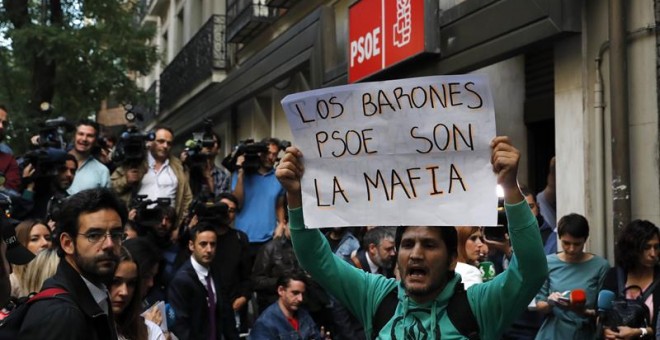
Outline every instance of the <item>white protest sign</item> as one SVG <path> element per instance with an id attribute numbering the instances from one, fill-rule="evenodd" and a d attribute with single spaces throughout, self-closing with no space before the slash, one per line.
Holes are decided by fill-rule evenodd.
<path id="1" fill-rule="evenodd" d="M 466 225 L 482 226 L 496 225 L 497 206 L 496 179 L 490 163 L 490 142 L 495 136 L 495 115 L 487 78 L 480 75 L 440 76 L 348 85 L 315 90 L 289 95 L 282 101 L 296 144 L 303 153 L 305 172 L 302 179 L 303 211 L 306 225 L 312 228 L 372 225 L 376 226 L 397 225 L 424 225 L 443 226 Z"/>

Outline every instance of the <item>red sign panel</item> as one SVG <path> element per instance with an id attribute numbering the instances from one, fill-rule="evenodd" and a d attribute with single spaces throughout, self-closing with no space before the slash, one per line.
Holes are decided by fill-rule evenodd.
<path id="1" fill-rule="evenodd" d="M 404 60 L 424 52 L 425 37 L 424 26 L 424 0 L 362 0 L 349 8 L 349 83 L 355 82 Z"/>

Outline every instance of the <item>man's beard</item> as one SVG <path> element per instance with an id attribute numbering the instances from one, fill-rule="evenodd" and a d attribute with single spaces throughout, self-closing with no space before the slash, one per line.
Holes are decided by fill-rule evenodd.
<path id="1" fill-rule="evenodd" d="M 391 269 L 393 265 L 393 262 L 391 258 L 389 261 L 383 260 L 383 259 L 376 251 L 376 255 L 375 253 L 373 261 L 378 267 L 385 269 Z"/>
<path id="2" fill-rule="evenodd" d="M 113 253 L 104 253 L 91 259 L 84 258 L 80 256 L 76 248 L 74 255 L 74 260 L 82 275 L 90 281 L 94 283 L 101 283 L 109 285 L 114 275 L 118 263 L 119 257 Z M 101 267 L 97 264 L 101 261 L 113 261 L 114 263 L 111 268 Z"/>

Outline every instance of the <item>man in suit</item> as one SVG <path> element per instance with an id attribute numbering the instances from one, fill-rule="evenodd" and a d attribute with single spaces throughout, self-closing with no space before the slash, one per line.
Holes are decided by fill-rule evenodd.
<path id="1" fill-rule="evenodd" d="M 219 275 L 211 269 L 210 265 L 216 254 L 217 235 L 214 227 L 207 223 L 200 223 L 190 231 L 189 249 L 192 254 L 190 260 L 185 262 L 175 276 L 169 286 L 168 295 L 170 303 L 175 312 L 176 318 L 172 330 L 181 340 L 192 339 L 200 339 L 221 340 L 224 335 L 225 340 L 239 339 L 233 312 L 228 302 L 221 299 L 221 288 Z"/>
<path id="2" fill-rule="evenodd" d="M 354 266 L 367 272 L 384 275 L 386 277 L 390 278 L 394 277 L 394 261 L 396 257 L 396 253 L 394 241 L 394 229 L 387 227 L 375 227 L 367 231 L 363 238 L 363 247 L 355 252 L 351 257 L 351 262 Z"/>

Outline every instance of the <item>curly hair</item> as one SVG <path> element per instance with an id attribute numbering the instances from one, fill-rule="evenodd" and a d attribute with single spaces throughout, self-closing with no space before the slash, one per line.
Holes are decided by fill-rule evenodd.
<path id="1" fill-rule="evenodd" d="M 616 265 L 627 271 L 637 268 L 640 264 L 639 257 L 644 252 L 646 244 L 654 237 L 660 238 L 660 230 L 652 223 L 646 220 L 640 220 L 639 219 L 631 222 L 620 230 L 615 248 Z"/>

